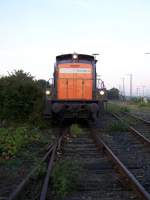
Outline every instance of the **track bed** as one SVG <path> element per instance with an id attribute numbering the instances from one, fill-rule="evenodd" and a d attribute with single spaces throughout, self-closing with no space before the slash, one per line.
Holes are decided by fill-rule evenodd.
<path id="1" fill-rule="evenodd" d="M 64 144 L 63 149 L 63 154 L 61 159 L 66 160 L 72 160 L 78 163 L 81 167 L 78 172 L 79 175 L 77 179 L 77 186 L 76 190 L 62 200 L 76 200 L 87 199 L 96 200 L 100 199 L 107 200 L 113 199 L 117 200 L 122 199 L 138 199 L 133 192 L 122 184 L 121 181 L 123 182 L 115 172 L 111 162 L 104 156 L 102 152 L 98 150 L 92 139 L 89 136 L 89 132 L 86 128 L 82 134 L 75 138 L 70 138 L 70 140 Z M 50 199 L 51 195 L 47 198 Z M 53 198 L 56 199 L 58 198 Z"/>

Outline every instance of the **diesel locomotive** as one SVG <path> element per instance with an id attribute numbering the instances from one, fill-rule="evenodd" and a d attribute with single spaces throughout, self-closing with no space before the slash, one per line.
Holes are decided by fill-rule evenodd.
<path id="1" fill-rule="evenodd" d="M 97 60 L 94 56 L 90 55 L 80 54 L 74 53 L 72 54 L 68 54 L 60 55 L 56 57 L 56 62 L 54 66 L 54 71 L 53 78 L 51 82 L 46 89 L 45 107 L 44 114 L 45 118 L 55 118 L 59 119 L 68 118 L 84 118 L 96 120 L 100 116 L 103 111 L 106 100 L 106 89 L 102 80 L 97 78 L 96 67 Z"/>

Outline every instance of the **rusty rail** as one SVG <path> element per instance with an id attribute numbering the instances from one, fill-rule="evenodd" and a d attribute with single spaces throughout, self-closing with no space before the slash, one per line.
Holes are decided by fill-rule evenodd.
<path id="1" fill-rule="evenodd" d="M 134 135 L 138 137 L 140 140 L 141 141 L 149 146 L 150 144 L 150 140 L 144 136 L 143 135 L 142 133 L 141 133 L 137 130 L 123 121 L 117 114 L 111 113 L 111 115 L 122 122 L 126 124 L 130 131 L 131 130 L 132 131 Z"/>
<path id="2" fill-rule="evenodd" d="M 150 125 L 150 121 L 144 119 L 133 114 L 129 113 L 123 112 L 125 114 L 139 120 L 145 123 L 146 124 Z"/>
<path id="3" fill-rule="evenodd" d="M 53 150 L 50 158 L 49 161 L 47 172 L 45 177 L 41 193 L 40 198 L 40 200 L 46 200 L 47 193 L 49 181 L 52 170 L 54 160 L 56 153 L 57 150 L 60 150 L 61 146 L 61 141 L 62 143 L 63 134 L 53 146 Z"/>
<path id="4" fill-rule="evenodd" d="M 18 198 L 20 194 L 24 189 L 25 187 L 28 183 L 30 179 L 34 174 L 37 170 L 39 166 L 39 165 L 35 167 L 32 169 L 32 170 L 26 177 L 18 186 L 10 195 L 8 198 L 8 200 L 14 200 Z M 41 163 L 45 162 L 48 157 L 51 153 L 53 148 L 52 144 L 48 151 L 43 158 L 42 157 Z"/>
<path id="5" fill-rule="evenodd" d="M 37 166 L 32 169 L 32 170 L 26 177 L 17 187 L 10 195 L 8 198 L 8 200 L 12 200 L 19 199 L 19 198 L 27 185 L 29 182 L 31 178 L 35 173 L 37 170 L 39 166 L 41 164 L 46 161 L 47 161 L 48 157 L 50 157 L 49 159 L 47 171 L 44 181 L 43 186 L 41 191 L 40 200 L 45 200 L 46 198 L 48 185 L 51 172 L 52 172 L 53 162 L 56 154 L 57 148 L 60 150 L 61 143 L 63 135 L 62 133 L 62 135 L 58 137 L 58 138 L 54 144 L 50 144 L 47 149 L 47 152 L 41 160 L 40 164 Z"/>
<path id="6" fill-rule="evenodd" d="M 51 157 L 50 157 L 47 171 L 44 181 L 40 197 L 40 200 L 45 200 L 46 198 L 48 186 L 49 181 L 51 172 L 52 170 L 53 163 L 55 156 L 57 148 L 57 144 L 56 143 L 53 147 L 53 149 Z"/>
<path id="7" fill-rule="evenodd" d="M 112 151 L 104 142 L 100 137 L 99 138 L 93 129 L 92 132 L 92 136 L 94 136 L 94 140 L 98 147 L 102 149 L 112 161 L 115 165 L 121 174 L 126 177 L 126 178 L 131 185 L 131 186 L 140 196 L 143 200 L 150 200 L 150 195 L 145 189 L 139 182 L 135 177 L 126 167 L 118 158 Z"/>

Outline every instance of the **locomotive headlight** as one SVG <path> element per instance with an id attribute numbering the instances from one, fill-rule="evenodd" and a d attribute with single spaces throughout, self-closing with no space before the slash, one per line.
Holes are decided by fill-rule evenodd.
<path id="1" fill-rule="evenodd" d="M 50 95 L 50 91 L 48 90 L 47 89 L 45 93 L 47 94 L 45 95 Z"/>
<path id="2" fill-rule="evenodd" d="M 106 93 L 102 90 L 98 93 L 100 93 L 100 95 L 104 95 Z"/>
<path id="3" fill-rule="evenodd" d="M 73 54 L 73 59 L 77 59 L 78 58 L 77 54 Z"/>

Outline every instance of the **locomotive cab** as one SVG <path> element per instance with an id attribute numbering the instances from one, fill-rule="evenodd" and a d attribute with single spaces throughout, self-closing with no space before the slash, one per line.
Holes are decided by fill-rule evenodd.
<path id="1" fill-rule="evenodd" d="M 56 57 L 56 63 L 54 66 L 54 76 L 53 83 L 48 87 L 46 93 L 46 102 L 44 114 L 46 118 L 54 117 L 55 118 L 91 118 L 95 119 L 99 116 L 103 109 L 106 95 L 106 90 L 103 81 L 102 81 L 96 77 L 96 64 L 97 60 L 93 56 L 89 55 L 79 54 L 67 54 L 61 55 Z"/>

